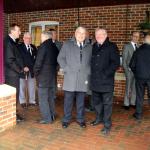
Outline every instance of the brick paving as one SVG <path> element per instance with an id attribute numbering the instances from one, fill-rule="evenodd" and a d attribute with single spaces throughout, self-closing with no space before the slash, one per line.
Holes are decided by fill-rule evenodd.
<path id="1" fill-rule="evenodd" d="M 121 108 L 121 103 L 117 104 L 114 104 L 113 111 L 113 116 L 112 118 L 113 122 L 113 126 L 110 135 L 106 137 L 101 135 L 100 130 L 103 126 L 99 125 L 95 127 L 89 125 L 90 121 L 94 119 L 94 113 L 86 113 L 87 129 L 81 129 L 78 124 L 74 122 L 66 129 L 62 129 L 61 124 L 61 119 L 63 115 L 63 98 L 59 98 L 56 103 L 58 116 L 56 120 L 53 124 L 45 125 L 36 124 L 36 120 L 40 118 L 38 106 L 34 108 L 31 108 L 24 110 L 26 121 L 18 124 L 13 128 L 1 133 L 0 134 L 0 150 L 150 150 L 150 106 L 146 105 L 144 107 L 144 117 L 142 122 L 136 122 L 132 117 L 133 109 L 126 111 Z"/>

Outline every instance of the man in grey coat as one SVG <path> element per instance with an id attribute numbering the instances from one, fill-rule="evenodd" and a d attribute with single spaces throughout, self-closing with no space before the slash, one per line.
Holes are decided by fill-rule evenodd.
<path id="1" fill-rule="evenodd" d="M 71 115 L 73 104 L 74 96 L 76 97 L 76 101 L 77 117 L 76 117 L 78 124 L 79 122 L 80 127 L 84 128 L 86 127 L 84 115 L 84 101 L 85 95 L 88 89 L 89 80 L 90 72 L 90 65 L 91 59 L 92 47 L 88 40 L 86 40 L 86 29 L 82 27 L 78 27 L 75 32 L 75 37 L 65 42 L 58 56 L 58 62 L 63 70 L 64 72 L 64 82 L 63 87 L 65 96 L 64 99 L 64 117 L 62 122 L 62 126 L 63 128 L 67 128 L 72 117 L 72 113 Z"/>
<path id="2" fill-rule="evenodd" d="M 127 110 L 131 107 L 135 108 L 136 95 L 135 84 L 135 79 L 133 73 L 129 67 L 129 64 L 131 59 L 134 52 L 138 47 L 138 42 L 140 37 L 140 33 L 134 31 L 132 34 L 132 38 L 131 42 L 130 42 L 124 46 L 123 53 L 123 67 L 125 72 L 126 82 L 126 87 L 124 101 L 124 106 L 123 106 L 125 110 Z"/>

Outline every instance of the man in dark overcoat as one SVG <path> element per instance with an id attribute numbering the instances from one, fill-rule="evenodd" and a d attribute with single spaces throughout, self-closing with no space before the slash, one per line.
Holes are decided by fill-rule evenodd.
<path id="1" fill-rule="evenodd" d="M 23 60 L 19 51 L 19 47 L 17 42 L 16 42 L 19 37 L 21 33 L 20 28 L 17 24 L 12 24 L 9 28 L 9 35 L 7 35 L 4 41 L 4 60 L 5 78 L 5 83 L 16 88 L 16 102 L 17 110 L 16 117 L 18 122 L 23 120 L 23 119 L 19 114 L 18 108 L 19 104 L 19 75 L 22 73 L 28 72 L 29 71 L 27 67 L 24 67 L 23 62 Z"/>
<path id="2" fill-rule="evenodd" d="M 132 57 L 129 65 L 134 74 L 136 81 L 136 110 L 133 116 L 136 120 L 140 120 L 142 119 L 143 109 L 142 111 L 143 103 L 144 99 L 145 87 L 148 87 L 148 95 L 150 95 L 150 33 L 148 33 L 145 37 L 144 44 L 141 45 L 134 53 Z"/>
<path id="3" fill-rule="evenodd" d="M 54 96 L 54 92 L 53 88 L 55 87 L 55 83 L 57 62 L 58 50 L 55 45 L 50 38 L 51 38 L 51 34 L 47 31 L 43 31 L 41 35 L 41 39 L 42 43 L 38 49 L 37 56 L 34 67 L 34 72 L 37 80 L 38 86 L 38 93 L 40 110 L 42 117 L 42 118 L 39 122 L 39 123 L 44 124 L 52 123 L 55 119 L 55 109 Z"/>
<path id="4" fill-rule="evenodd" d="M 111 128 L 112 122 L 111 124 L 112 107 L 113 101 L 114 81 L 115 72 L 117 68 L 118 68 L 120 64 L 120 60 L 117 47 L 115 43 L 110 42 L 108 37 L 107 36 L 107 32 L 105 29 L 101 29 L 97 28 L 95 32 L 96 43 L 94 43 L 92 51 L 91 70 L 91 87 L 93 99 L 94 107 L 95 105 L 96 115 L 96 119 L 90 124 L 93 125 L 93 126 L 103 122 L 105 127 L 101 130 L 102 134 L 108 134 Z"/>

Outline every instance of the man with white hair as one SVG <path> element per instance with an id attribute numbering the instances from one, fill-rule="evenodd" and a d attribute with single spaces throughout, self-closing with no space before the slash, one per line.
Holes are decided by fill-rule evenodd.
<path id="1" fill-rule="evenodd" d="M 145 87 L 148 87 L 148 95 L 150 95 L 150 33 L 147 33 L 147 34 L 144 39 L 144 44 L 141 45 L 134 53 L 131 59 L 129 66 L 134 74 L 136 83 L 136 110 L 133 116 L 136 120 L 141 120 L 142 118 L 142 111 L 144 96 L 145 91 Z"/>
<path id="2" fill-rule="evenodd" d="M 54 90 L 53 90 L 56 85 L 55 79 L 56 77 L 57 58 L 59 52 L 55 45 L 50 38 L 51 38 L 51 33 L 50 35 L 49 31 L 43 31 L 41 35 L 41 42 L 42 42 L 38 50 L 36 61 L 34 67 L 34 72 L 37 80 L 38 86 L 38 93 L 40 110 L 42 118 L 39 122 L 41 124 L 45 124 L 52 123 L 55 119 L 55 113 L 54 94 Z"/>
<path id="3" fill-rule="evenodd" d="M 103 123 L 105 127 L 101 130 L 102 134 L 107 135 L 109 132 L 111 128 L 112 122 L 111 124 L 112 106 L 113 100 L 114 82 L 114 78 L 115 72 L 118 67 L 120 63 L 120 60 L 117 47 L 115 43 L 110 42 L 108 37 L 107 36 L 107 32 L 104 28 L 100 28 L 96 29 L 95 34 L 96 41 L 93 46 L 92 52 L 91 69 L 91 87 L 93 99 L 93 103 L 95 108 L 96 114 L 96 119 L 90 123 L 93 126 Z"/>
<path id="4" fill-rule="evenodd" d="M 64 73 L 64 82 L 63 87 L 65 96 L 64 97 L 64 116 L 62 122 L 62 126 L 63 128 L 67 128 L 72 118 L 72 113 L 71 115 L 72 110 L 74 97 L 76 97 L 76 101 L 77 117 L 76 117 L 78 124 L 79 122 L 80 127 L 84 128 L 86 127 L 84 111 L 84 101 L 85 95 L 88 89 L 89 80 L 90 72 L 91 55 L 92 51 L 92 47 L 88 40 L 86 40 L 86 29 L 82 27 L 78 27 L 75 32 L 75 37 L 69 40 L 64 43 L 58 57 L 58 62 L 61 68 L 63 69 Z"/>
<path id="5" fill-rule="evenodd" d="M 21 104 L 23 108 L 25 108 L 27 107 L 26 90 L 27 88 L 29 100 L 29 106 L 34 106 L 36 105 L 35 96 L 35 80 L 33 71 L 33 67 L 35 62 L 37 51 L 36 47 L 32 44 L 31 43 L 32 39 L 31 38 L 31 34 L 29 32 L 25 32 L 23 38 L 23 43 L 20 44 L 20 52 L 22 56 L 23 60 L 24 66 L 28 68 L 28 72 L 23 72 L 25 73 L 20 74 L 20 83 L 19 94 L 19 98 L 20 104 Z"/>

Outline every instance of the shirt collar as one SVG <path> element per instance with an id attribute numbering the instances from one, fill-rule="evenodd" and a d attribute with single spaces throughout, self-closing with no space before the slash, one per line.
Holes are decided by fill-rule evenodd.
<path id="1" fill-rule="evenodd" d="M 25 44 L 25 45 L 28 50 L 28 47 L 31 48 L 30 44 L 28 45 L 29 44 Z"/>
<path id="2" fill-rule="evenodd" d="M 137 43 L 135 43 L 132 41 L 131 42 L 132 45 L 135 51 L 136 48 L 135 45 L 136 44 L 137 47 Z"/>
<path id="3" fill-rule="evenodd" d="M 77 44 L 80 48 L 80 43 L 82 46 L 83 48 L 83 42 L 81 42 L 81 43 L 77 41 Z"/>

